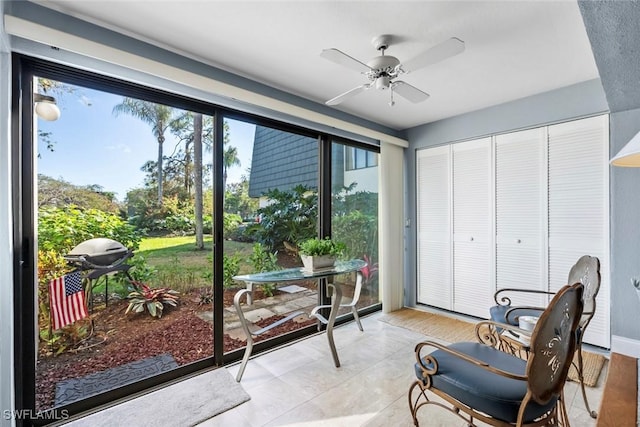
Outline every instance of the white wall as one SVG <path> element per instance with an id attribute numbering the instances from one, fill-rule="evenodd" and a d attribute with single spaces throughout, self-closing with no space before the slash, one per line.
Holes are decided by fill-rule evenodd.
<path id="1" fill-rule="evenodd" d="M 344 186 L 349 186 L 353 181 L 357 183 L 356 191 L 367 191 L 377 193 L 379 192 L 378 179 L 378 167 L 369 167 L 367 168 L 344 171 Z"/>

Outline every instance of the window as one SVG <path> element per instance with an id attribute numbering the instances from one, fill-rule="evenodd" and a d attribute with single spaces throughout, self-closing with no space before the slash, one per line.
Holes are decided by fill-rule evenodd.
<path id="1" fill-rule="evenodd" d="M 346 146 L 345 149 L 345 170 L 351 170 L 362 169 L 370 167 L 374 167 L 378 165 L 377 157 L 377 153 L 372 151 L 366 150 L 361 148 L 351 147 Z"/>

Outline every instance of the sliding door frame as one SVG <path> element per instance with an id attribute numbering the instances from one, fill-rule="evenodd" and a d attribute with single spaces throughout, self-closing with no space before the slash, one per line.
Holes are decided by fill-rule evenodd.
<path id="1" fill-rule="evenodd" d="M 31 415 L 31 420 L 17 420 L 17 425 L 43 425 L 69 416 L 96 409 L 132 395 L 202 371 L 225 365 L 241 359 L 245 349 L 239 349 L 225 354 L 223 346 L 224 325 L 223 320 L 222 256 L 223 252 L 223 197 L 222 188 L 223 164 L 224 118 L 236 119 L 318 139 L 320 167 L 318 179 L 319 203 L 319 236 L 331 236 L 331 144 L 333 140 L 348 141 L 350 145 L 363 146 L 361 144 L 298 126 L 227 108 L 173 93 L 20 54 L 14 53 L 12 57 L 13 86 L 12 93 L 12 156 L 13 204 L 14 294 L 15 408 Z M 42 77 L 123 96 L 130 97 L 204 114 L 214 118 L 214 140 L 212 181 L 215 189 L 213 226 L 214 244 L 213 254 L 214 290 L 214 347 L 213 356 L 177 368 L 156 376 L 73 403 L 35 413 L 36 357 L 38 335 L 36 302 L 37 268 L 37 210 L 35 188 L 35 148 L 33 96 L 33 77 Z M 326 326 L 317 324 L 256 344 L 254 353 L 315 333 Z M 338 317 L 337 324 L 353 320 L 352 314 Z M 362 310 L 363 315 L 381 309 L 381 304 Z M 321 304 L 330 304 L 329 296 L 322 295 Z M 366 146 L 378 152 L 378 147 Z"/>

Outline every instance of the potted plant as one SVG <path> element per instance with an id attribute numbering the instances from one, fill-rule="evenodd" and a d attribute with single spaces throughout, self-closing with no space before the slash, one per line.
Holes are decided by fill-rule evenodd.
<path id="1" fill-rule="evenodd" d="M 332 268 L 337 258 L 342 255 L 346 248 L 345 243 L 334 241 L 327 237 L 323 239 L 315 238 L 305 240 L 299 244 L 299 254 L 303 263 L 305 271 L 316 271 L 320 269 Z"/>

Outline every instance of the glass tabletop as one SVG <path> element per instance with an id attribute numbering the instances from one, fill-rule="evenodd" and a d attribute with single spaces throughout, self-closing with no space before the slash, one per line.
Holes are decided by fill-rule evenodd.
<path id="1" fill-rule="evenodd" d="M 357 271 L 367 266 L 365 261 L 358 259 L 344 261 L 337 261 L 333 267 L 321 270 L 311 271 L 305 269 L 301 267 L 292 268 L 274 271 L 234 276 L 233 279 L 246 282 L 258 283 L 265 282 L 279 282 L 300 280 L 321 278 Z"/>

